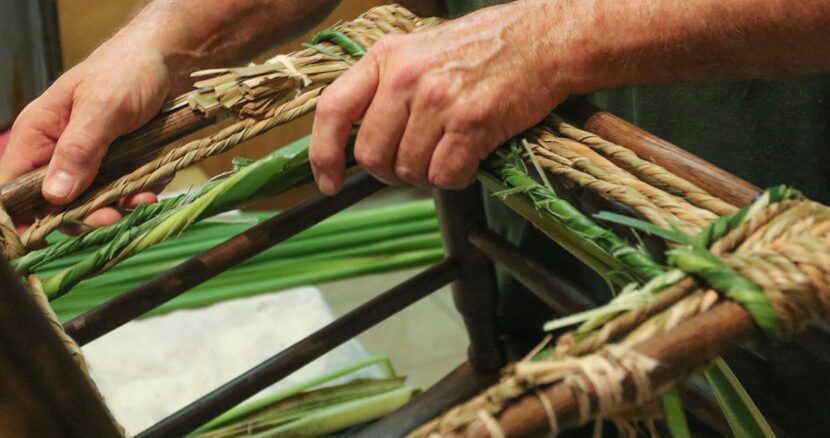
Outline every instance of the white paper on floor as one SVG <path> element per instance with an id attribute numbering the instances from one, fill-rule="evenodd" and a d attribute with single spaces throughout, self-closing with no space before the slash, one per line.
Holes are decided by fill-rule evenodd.
<path id="1" fill-rule="evenodd" d="M 334 316 L 318 290 L 311 286 L 220 303 L 203 309 L 187 310 L 131 322 L 83 348 L 92 375 L 104 395 L 107 404 L 130 435 L 134 435 L 280 351 L 333 320 Z M 367 357 L 367 353 L 357 341 L 352 340 L 315 361 L 263 392 L 259 396 L 321 376 L 331 371 L 351 365 Z M 354 376 L 379 377 L 383 373 L 374 366 Z"/>

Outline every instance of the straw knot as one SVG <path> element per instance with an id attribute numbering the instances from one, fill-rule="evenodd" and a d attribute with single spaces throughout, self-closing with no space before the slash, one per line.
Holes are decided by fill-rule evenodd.
<path id="1" fill-rule="evenodd" d="M 513 365 L 511 369 L 499 383 L 493 386 L 467 404 L 457 406 L 442 417 L 425 425 L 409 436 L 444 436 L 464 432 L 477 423 L 492 436 L 502 436 L 503 432 L 495 418 L 507 405 L 531 391 L 540 401 L 547 415 L 553 436 L 558 428 L 558 420 L 553 406 L 544 390 L 536 389 L 557 383 L 565 385 L 573 394 L 578 403 L 579 423 L 584 424 L 594 418 L 612 417 L 634 406 L 653 400 L 658 394 L 651 384 L 650 375 L 660 365 L 657 361 L 628 347 L 620 345 L 609 345 L 594 353 L 581 357 L 549 358 L 538 360 L 525 359 Z"/>
<path id="2" fill-rule="evenodd" d="M 12 220 L 1 203 L 0 204 L 0 250 L 2 250 L 2 256 L 7 260 L 12 260 L 19 257 L 25 253 L 25 248 L 16 230 Z"/>
<path id="3" fill-rule="evenodd" d="M 791 335 L 802 330 L 810 323 L 830 317 L 830 208 L 809 200 L 792 198 L 800 198 L 796 192 L 791 192 L 796 196 L 785 196 L 776 201 L 768 194 L 737 214 L 741 217 L 710 246 L 711 254 L 716 256 L 731 270 L 763 292 L 765 300 L 773 311 L 782 334 Z M 750 307 L 764 304 L 759 298 L 744 294 L 744 298 L 750 296 L 748 308 L 759 325 L 763 324 Z M 723 292 L 729 292 L 722 287 L 717 288 Z M 747 305 L 746 301 L 737 300 Z"/>

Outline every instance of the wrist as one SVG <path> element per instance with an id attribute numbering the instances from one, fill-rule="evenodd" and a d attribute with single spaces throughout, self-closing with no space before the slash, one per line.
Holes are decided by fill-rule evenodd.
<path id="1" fill-rule="evenodd" d="M 178 47 L 180 44 L 170 40 L 161 33 L 154 29 L 141 26 L 131 23 L 123 28 L 98 49 L 119 53 L 135 53 L 149 61 L 164 67 L 166 84 L 171 96 L 175 96 L 187 91 L 192 87 L 191 73 L 199 68 L 199 56 Z"/>
<path id="2" fill-rule="evenodd" d="M 531 55 L 542 78 L 546 78 L 553 94 L 562 99 L 570 95 L 585 94 L 601 90 L 637 84 L 642 66 L 640 61 L 645 53 L 639 36 L 625 34 L 617 29 L 615 24 L 622 9 L 610 1 L 563 0 L 559 1 L 541 0 L 524 0 L 529 9 L 526 13 L 529 23 L 522 32 L 526 35 L 538 35 L 532 41 Z"/>
<path id="3" fill-rule="evenodd" d="M 595 90 L 598 84 L 592 67 L 595 63 L 595 40 L 589 32 L 591 17 L 585 13 L 585 4 L 590 2 L 582 0 L 520 0 L 510 4 L 498 6 L 504 8 L 505 20 L 511 22 L 508 33 L 503 35 L 514 52 L 514 56 L 521 58 L 524 71 L 523 75 L 528 85 L 547 93 L 552 105 L 556 105 L 570 95 L 587 93 Z"/>

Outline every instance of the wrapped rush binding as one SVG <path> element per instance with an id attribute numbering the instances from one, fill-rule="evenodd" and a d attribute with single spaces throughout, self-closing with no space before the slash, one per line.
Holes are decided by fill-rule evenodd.
<path id="1" fill-rule="evenodd" d="M 717 393 L 730 389 L 716 386 L 734 378 L 718 356 L 749 338 L 754 329 L 776 339 L 799 333 L 812 322 L 826 320 L 830 311 L 830 208 L 803 198 L 798 191 L 785 187 L 770 188 L 745 208 L 738 208 L 620 147 L 553 117 L 495 153 L 484 163 L 480 178 L 516 210 L 612 282 L 626 287 L 610 303 L 597 309 L 550 322 L 545 328 L 551 330 L 582 323 L 549 346 L 544 344 L 526 358 L 507 367 L 499 383 L 418 430 L 413 436 L 517 436 L 544 431 L 555 432 L 596 419 L 612 419 L 625 433 L 636 434 L 633 420 L 648 420 L 644 406 L 655 405 L 689 375 L 705 370 Z M 667 244 L 666 267 L 657 264 L 642 248 L 622 245 L 612 232 L 558 197 L 548 179 L 600 193 L 605 198 L 630 207 L 641 220 L 606 212 L 595 215 L 600 222 L 620 224 L 663 239 Z M 772 434 L 762 417 L 744 422 L 731 421 L 734 433 L 741 435 L 740 427 L 751 436 Z"/>
<path id="2" fill-rule="evenodd" d="M 683 418 L 673 389 L 692 374 L 704 372 L 721 400 L 735 434 L 764 435 L 772 433 L 718 356 L 748 339 L 755 330 L 776 339 L 803 331 L 812 321 L 826 320 L 830 311 L 830 208 L 803 198 L 796 190 L 784 187 L 770 189 L 746 206 L 641 157 L 634 151 L 569 124 L 557 115 L 552 116 L 510 141 L 482 163 L 478 179 L 499 198 L 622 291 L 605 306 L 548 323 L 549 331 L 577 324 L 578 328 L 540 346 L 524 359 L 505 367 L 500 382 L 412 433 L 416 436 L 508 436 L 559 431 L 597 419 L 612 419 L 625 433 L 637 433 L 636 423 L 664 412 L 676 436 L 683 436 Z M 435 19 L 421 19 L 396 4 L 372 9 L 358 18 L 320 33 L 306 49 L 246 67 L 214 69 L 196 73 L 196 90 L 169 103 L 157 123 L 140 135 L 157 132 L 159 124 L 190 113 L 226 124 L 212 134 L 185 143 L 127 173 L 102 184 L 69 207 L 42 218 L 19 239 L 6 215 L 0 215 L 4 254 L 26 275 L 49 254 L 31 251 L 34 244 L 62 224 L 82 219 L 85 215 L 120 198 L 163 182 L 180 170 L 314 110 L 319 94 L 384 34 L 413 32 L 439 22 Z M 273 195 L 310 180 L 307 153 L 301 146 L 243 166 L 200 192 L 132 213 L 113 227 L 130 233 L 95 230 L 63 245 L 60 254 L 90 245 L 104 246 L 80 265 L 44 281 L 45 294 L 36 277 L 30 276 L 32 293 L 41 301 L 70 292 L 73 285 L 178 232 L 204 217 L 237 207 L 257 197 Z M 589 193 L 601 200 L 601 208 L 587 207 L 575 194 Z M 69 337 L 63 337 L 83 369 L 81 354 Z M 21 204 L 4 196 L 6 206 Z M 179 137 L 191 132 L 182 128 Z"/>

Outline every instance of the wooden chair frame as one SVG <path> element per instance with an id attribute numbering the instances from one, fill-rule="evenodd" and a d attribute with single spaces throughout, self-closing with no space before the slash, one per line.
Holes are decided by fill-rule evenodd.
<path id="1" fill-rule="evenodd" d="M 553 272 L 486 227 L 480 186 L 476 185 L 461 191 L 435 191 L 435 199 L 447 258 L 372 299 L 142 432 L 138 437 L 167 437 L 184 435 L 350 339 L 447 284 L 452 283 L 454 302 L 466 325 L 470 337 L 469 360 L 397 412 L 365 428 L 359 436 L 400 436 L 455 404 L 468 398 L 498 378 L 498 369 L 507 362 L 496 322 L 497 297 L 494 261 L 556 310 L 567 314 L 596 305 Z M 94 391 L 7 262 L 1 260 L 0 273 L 4 285 L 0 294 L 0 409 L 12 409 L 12 414 L 39 413 L 37 424 L 32 426 L 39 436 L 117 436 L 117 430 Z M 384 188 L 381 184 L 363 172 L 350 177 L 341 193 L 331 197 L 315 196 L 185 262 L 170 271 L 66 323 L 63 328 L 82 346 L 253 256 L 281 242 Z M 607 139 L 627 147 L 717 195 L 738 205 L 749 202 L 759 189 L 606 112 L 585 104 L 569 102 L 557 111 Z M 728 435 L 728 428 L 711 395 L 694 378 L 682 388 L 687 409 L 717 430 Z M 826 332 L 811 330 L 801 341 L 813 350 L 830 344 Z"/>

